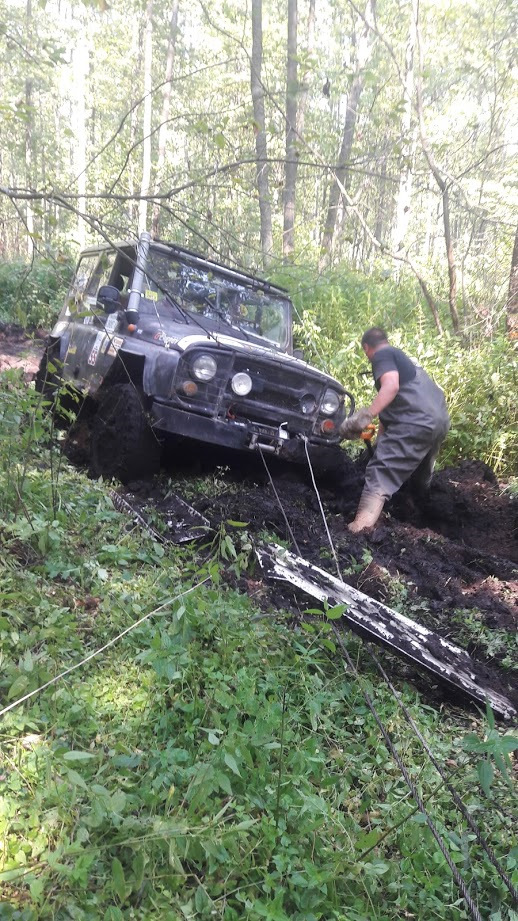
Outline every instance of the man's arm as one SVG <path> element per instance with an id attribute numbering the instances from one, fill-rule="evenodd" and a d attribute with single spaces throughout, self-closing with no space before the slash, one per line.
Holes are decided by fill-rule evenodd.
<path id="1" fill-rule="evenodd" d="M 397 370 L 384 372 L 380 378 L 380 390 L 370 406 L 359 410 L 343 421 L 339 429 L 342 439 L 353 439 L 359 437 L 362 431 L 371 423 L 373 418 L 376 416 L 393 401 L 399 390 L 399 374 Z M 380 422 L 380 429 L 378 434 L 382 434 L 383 428 Z"/>
<path id="2" fill-rule="evenodd" d="M 380 376 L 380 389 L 368 409 L 373 417 L 378 416 L 395 398 L 399 390 L 399 375 L 398 371 L 388 371 Z"/>

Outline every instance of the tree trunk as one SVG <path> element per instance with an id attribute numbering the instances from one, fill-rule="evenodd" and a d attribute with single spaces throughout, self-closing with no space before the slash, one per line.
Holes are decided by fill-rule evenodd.
<path id="1" fill-rule="evenodd" d="M 517 227 L 512 255 L 507 306 L 506 315 L 506 328 L 509 339 L 514 342 L 518 341 L 518 227 Z"/>
<path id="2" fill-rule="evenodd" d="M 374 21 L 374 0 L 367 0 L 356 51 L 355 71 L 351 87 L 348 95 L 342 140 L 338 163 L 331 186 L 321 248 L 321 269 L 326 265 L 333 248 L 334 238 L 338 211 L 342 194 L 339 186 L 348 188 L 350 184 L 347 168 L 351 153 L 354 140 L 358 108 L 364 84 L 364 71 L 372 53 L 373 45 L 372 30 L 370 26 Z"/>
<path id="3" fill-rule="evenodd" d="M 307 71 L 302 76 L 298 89 L 299 90 L 297 112 L 297 134 L 300 139 L 304 133 L 306 107 L 307 109 L 308 92 L 309 88 L 306 82 Z M 307 27 L 306 52 L 308 57 L 312 55 L 314 50 L 315 16 L 315 4 L 316 0 L 309 0 L 309 5 Z"/>
<path id="4" fill-rule="evenodd" d="M 376 220 L 374 232 L 374 236 L 381 241 L 384 235 L 384 231 L 386 226 L 387 199 L 386 190 L 387 166 L 387 159 L 384 155 L 381 162 L 380 172 L 379 195 L 376 214 Z"/>
<path id="5" fill-rule="evenodd" d="M 456 301 L 457 295 L 457 286 L 456 263 L 450 219 L 449 184 L 444 178 L 427 139 L 425 128 L 421 86 L 422 78 L 422 51 L 420 37 L 419 23 L 417 21 L 416 28 L 417 40 L 420 56 L 416 98 L 421 144 L 422 149 L 430 170 L 441 192 L 442 200 L 442 213 L 445 245 L 447 258 L 449 282 L 449 307 L 453 330 L 457 336 L 460 331 L 460 327 Z"/>
<path id="6" fill-rule="evenodd" d="M 402 105 L 401 132 L 403 140 L 402 160 L 398 191 L 396 201 L 396 214 L 392 242 L 392 248 L 396 253 L 403 249 L 409 223 L 413 180 L 413 161 L 416 140 L 412 133 L 412 114 L 414 90 L 414 60 L 417 34 L 418 0 L 412 0 L 410 19 L 406 51 L 404 90 Z"/>
<path id="7" fill-rule="evenodd" d="M 87 80 L 89 69 L 89 50 L 87 38 L 87 28 L 81 16 L 77 23 L 76 43 L 72 53 L 72 60 L 74 75 L 71 118 L 73 135 L 75 140 L 73 149 L 74 161 L 74 172 L 76 177 L 78 198 L 77 207 L 79 213 L 77 217 L 76 238 L 82 250 L 86 242 L 85 223 L 81 216 L 86 213 L 86 173 L 87 163 L 86 154 L 88 147 L 86 124 L 86 110 Z"/>
<path id="8" fill-rule="evenodd" d="M 251 91 L 253 106 L 256 155 L 256 181 L 259 201 L 260 217 L 260 232 L 263 263 L 266 267 L 270 263 L 273 245 L 271 206 L 269 188 L 269 169 L 267 159 L 267 146 L 265 128 L 265 118 L 264 91 L 261 78 L 262 62 L 262 0 L 252 0 L 251 8 L 252 14 L 252 45 L 251 68 Z"/>
<path id="9" fill-rule="evenodd" d="M 172 76 L 175 56 L 177 33 L 179 0 L 173 0 L 171 12 L 170 26 L 165 75 L 165 84 L 163 88 L 163 100 L 158 139 L 158 155 L 155 179 L 155 190 L 158 191 L 164 167 L 168 135 L 168 122 L 171 102 Z M 157 201 L 153 206 L 152 229 L 152 236 L 156 237 L 159 233 L 160 207 Z"/>
<path id="10" fill-rule="evenodd" d="M 26 185 L 27 189 L 31 189 L 33 168 L 34 123 L 33 106 L 33 81 L 31 77 L 27 77 L 25 81 L 25 171 Z M 30 258 L 33 253 L 34 214 L 30 200 L 27 200 L 26 209 L 26 227 L 28 232 L 27 245 L 27 253 Z M 31 37 L 32 31 L 32 0 L 27 0 L 26 7 L 26 19 L 27 45 L 30 47 L 32 43 Z"/>
<path id="11" fill-rule="evenodd" d="M 143 152 L 142 169 L 141 196 L 149 195 L 151 168 L 151 133 L 152 111 L 152 72 L 153 0 L 147 0 L 146 11 L 144 45 L 144 83 L 143 140 Z M 139 205 L 138 229 L 141 234 L 147 227 L 147 221 L 148 201 L 142 198 Z"/>
<path id="12" fill-rule="evenodd" d="M 283 245 L 283 256 L 285 263 L 293 259 L 294 243 L 295 205 L 297 168 L 297 87 L 297 0 L 288 0 L 288 20 L 286 86 L 286 152 L 284 198 Z"/>

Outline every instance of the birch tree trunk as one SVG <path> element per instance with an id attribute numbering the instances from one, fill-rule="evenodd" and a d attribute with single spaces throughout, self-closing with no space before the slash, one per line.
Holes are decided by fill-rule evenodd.
<path id="1" fill-rule="evenodd" d="M 25 81 L 25 177 L 27 189 L 31 189 L 33 168 L 34 125 L 33 104 L 33 80 L 29 75 Z M 28 234 L 27 243 L 27 253 L 30 258 L 33 253 L 34 213 L 29 199 L 27 200 L 25 217 Z M 27 43 L 30 48 L 32 41 L 32 0 L 26 0 L 26 23 Z"/>
<path id="2" fill-rule="evenodd" d="M 273 244 L 271 207 L 269 188 L 269 169 L 267 159 L 267 146 L 265 128 L 265 117 L 264 92 L 261 75 L 262 67 L 262 0 L 252 0 L 251 8 L 252 14 L 252 45 L 251 68 L 251 91 L 253 106 L 256 155 L 256 182 L 259 201 L 261 246 L 263 257 L 263 263 L 266 267 L 270 263 Z"/>
<path id="3" fill-rule="evenodd" d="M 298 88 L 299 90 L 297 112 L 297 134 L 299 138 L 304 135 L 305 117 L 307 107 L 308 93 L 309 88 L 306 79 L 307 73 L 304 73 L 301 80 Z M 308 57 L 312 55 L 314 50 L 315 20 L 315 4 L 316 0 L 309 0 L 306 45 L 306 53 Z"/>
<path id="4" fill-rule="evenodd" d="M 413 159 L 415 154 L 416 138 L 412 131 L 412 117 L 415 82 L 414 75 L 414 61 L 417 36 L 418 0 L 412 0 L 406 52 L 404 86 L 402 105 L 401 132 L 403 140 L 402 163 L 396 200 L 396 209 L 395 222 L 392 241 L 392 247 L 395 252 L 399 252 L 404 246 L 409 224 L 411 205 L 413 178 Z"/>
<path id="5" fill-rule="evenodd" d="M 163 99 L 158 138 L 158 154 L 155 178 L 155 191 L 159 190 L 164 168 L 166 151 L 169 134 L 168 122 L 171 104 L 172 78 L 175 55 L 178 24 L 178 16 L 179 0 L 173 0 L 171 11 L 170 28 L 166 62 L 165 79 L 163 90 Z M 152 236 L 159 236 L 160 206 L 156 201 L 153 206 L 152 229 Z"/>
<path id="6" fill-rule="evenodd" d="M 506 315 L 506 329 L 509 339 L 514 342 L 518 342 L 518 226 L 515 235 L 511 265 L 507 306 Z"/>
<path id="7" fill-rule="evenodd" d="M 284 198 L 283 243 L 283 260 L 288 263 L 293 257 L 294 245 L 295 204 L 297 169 L 297 93 L 298 89 L 297 80 L 297 33 L 298 19 L 297 0 L 288 0 L 287 66 L 286 71 L 286 152 Z"/>
<path id="8" fill-rule="evenodd" d="M 451 230 L 450 213 L 449 182 L 444 178 L 443 171 L 439 166 L 430 145 L 426 134 L 422 98 L 422 50 L 419 31 L 419 25 L 417 21 L 416 28 L 417 43 L 419 48 L 419 70 L 417 82 L 416 104 L 419 124 L 420 140 L 424 156 L 435 181 L 440 190 L 442 199 L 442 215 L 449 279 L 449 307 L 453 330 L 459 335 L 460 327 L 456 301 L 457 297 L 457 274 L 455 252 Z"/>
<path id="9" fill-rule="evenodd" d="M 147 0 L 145 20 L 144 51 L 144 92 L 145 96 L 143 107 L 143 147 L 141 196 L 149 195 L 151 171 L 151 133 L 152 111 L 152 74 L 153 0 Z M 147 229 L 147 219 L 148 203 L 146 199 L 142 197 L 139 205 L 138 228 L 139 234 Z"/>
<path id="10" fill-rule="evenodd" d="M 362 17 L 363 24 L 360 29 L 356 50 L 355 70 L 350 90 L 348 95 L 341 147 L 338 160 L 338 164 L 330 190 L 326 217 L 321 246 L 321 260 L 320 264 L 321 270 L 328 261 L 333 248 L 338 211 L 341 197 L 340 185 L 348 189 L 350 182 L 347 173 L 347 166 L 349 161 L 354 140 L 358 108 L 364 84 L 364 72 L 372 54 L 373 46 L 373 33 L 370 27 L 374 22 L 374 0 L 367 0 L 364 13 Z"/>
<path id="11" fill-rule="evenodd" d="M 81 16 L 77 23 L 77 30 L 75 44 L 72 53 L 73 79 L 72 100 L 72 129 L 75 140 L 73 149 L 74 163 L 74 172 L 76 177 L 78 198 L 77 207 L 79 213 L 77 217 L 76 237 L 81 249 L 86 245 L 86 230 L 84 221 L 81 216 L 86 212 L 86 184 L 87 148 L 86 111 L 87 81 L 89 70 L 89 50 L 87 38 L 87 27 Z"/>

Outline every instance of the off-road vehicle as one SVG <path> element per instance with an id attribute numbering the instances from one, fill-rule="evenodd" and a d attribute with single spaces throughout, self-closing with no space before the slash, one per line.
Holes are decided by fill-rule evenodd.
<path id="1" fill-rule="evenodd" d="M 293 354 L 292 303 L 284 289 L 196 254 L 176 245 L 153 240 L 145 232 L 137 242 L 91 248 L 82 252 L 63 310 L 53 329 L 35 382 L 39 391 L 55 392 L 62 381 L 94 407 L 91 425 L 91 466 L 94 474 L 117 477 L 123 482 L 158 470 L 162 443 L 170 436 L 245 451 L 260 449 L 291 461 L 305 461 L 305 439 L 314 457 L 340 441 L 338 430 L 346 412 L 353 410 L 352 399 L 338 382 Z"/>

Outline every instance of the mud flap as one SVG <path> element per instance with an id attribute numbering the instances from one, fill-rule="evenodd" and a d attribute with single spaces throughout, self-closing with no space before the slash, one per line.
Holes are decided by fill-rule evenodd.
<path id="1" fill-rule="evenodd" d="M 488 703 L 495 712 L 508 719 L 516 716 L 516 711 L 508 699 L 490 687 L 490 681 L 483 666 L 478 665 L 465 650 L 454 645 L 425 627 L 411 620 L 276 544 L 255 547 L 256 553 L 267 578 L 286 581 L 296 586 L 317 600 L 326 602 L 331 606 L 346 604 L 348 609 L 341 616 L 349 628 L 363 636 L 389 648 L 396 654 L 410 661 L 480 703 Z"/>

